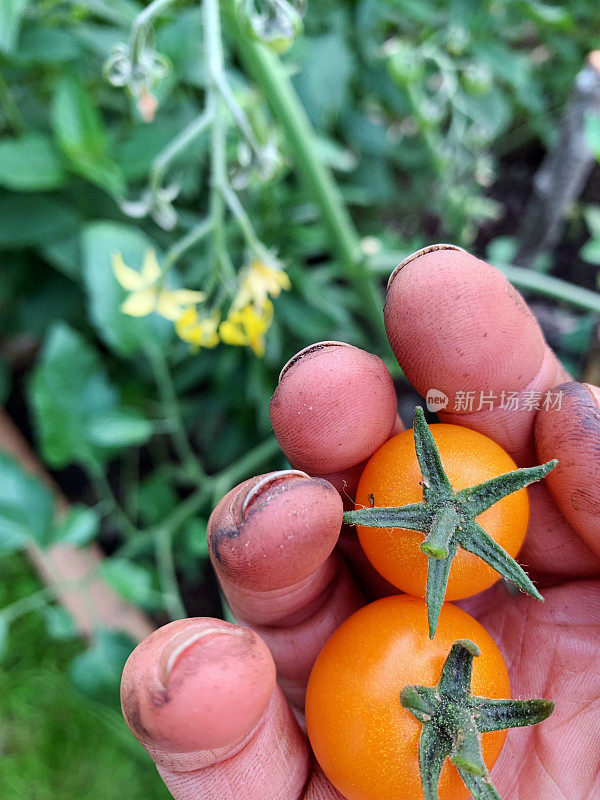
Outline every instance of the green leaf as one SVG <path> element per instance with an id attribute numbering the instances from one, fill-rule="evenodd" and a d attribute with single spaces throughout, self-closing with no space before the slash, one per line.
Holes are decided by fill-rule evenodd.
<path id="1" fill-rule="evenodd" d="M 55 25 L 44 27 L 42 19 L 37 23 L 29 19 L 27 26 L 22 30 L 17 51 L 13 54 L 12 59 L 18 66 L 29 67 L 36 65 L 51 65 L 53 69 L 59 64 L 75 60 L 82 55 L 81 49 L 73 35 L 73 30 L 76 26 L 68 28 Z"/>
<path id="2" fill-rule="evenodd" d="M 55 527 L 52 533 L 52 541 L 75 546 L 80 546 L 85 544 L 97 536 L 100 522 L 98 514 L 94 509 L 81 505 L 72 505 L 66 515 Z"/>
<path id="3" fill-rule="evenodd" d="M 93 644 L 87 651 L 76 656 L 71 662 L 69 671 L 72 682 L 84 694 L 100 701 L 116 701 L 122 672 L 125 662 L 136 644 L 129 636 L 121 632 L 104 629 L 99 629 L 96 633 Z"/>
<path id="4" fill-rule="evenodd" d="M 41 134 L 31 133 L 16 139 L 7 139 L 0 141 L 0 185 L 19 191 L 40 191 L 61 188 L 67 179 L 62 167 L 61 162 L 49 138 Z"/>
<path id="5" fill-rule="evenodd" d="M 11 192 L 0 192 L 0 248 L 18 248 L 49 243 L 72 235 L 79 225 L 79 217 L 77 211 L 60 198 L 43 195 L 18 194 Z"/>
<path id="6" fill-rule="evenodd" d="M 153 423 L 134 410 L 130 409 L 116 408 L 98 415 L 91 419 L 88 428 L 89 440 L 98 447 L 115 448 L 145 444 L 153 434 L 154 427 Z"/>
<path id="7" fill-rule="evenodd" d="M 600 206 L 596 205 L 590 205 L 585 208 L 583 215 L 590 232 L 594 238 L 600 238 Z"/>
<path id="8" fill-rule="evenodd" d="M 61 606 L 53 605 L 46 605 L 39 610 L 45 620 L 47 632 L 51 638 L 60 641 L 73 639 L 77 636 L 78 632 L 75 622 L 72 616 L 66 609 Z"/>
<path id="9" fill-rule="evenodd" d="M 9 552 L 23 548 L 30 539 L 43 546 L 47 543 L 48 533 L 54 513 L 54 501 L 51 491 L 36 477 L 26 472 L 14 458 L 0 450 L 0 552 Z"/>
<path id="10" fill-rule="evenodd" d="M 103 579 L 124 599 L 138 605 L 147 605 L 153 597 L 152 574 L 148 569 L 123 558 L 111 558 L 104 561 L 100 570 Z"/>
<path id="11" fill-rule="evenodd" d="M 486 259 L 492 264 L 511 264 L 516 253 L 517 249 L 517 244 L 515 238 L 511 236 L 497 236 L 488 243 L 486 250 Z"/>
<path id="12" fill-rule="evenodd" d="M 107 156 L 107 136 L 102 119 L 91 97 L 80 82 L 73 75 L 65 74 L 59 79 L 52 102 L 51 117 L 55 137 L 75 172 L 114 195 L 121 195 L 124 191 L 124 183 L 119 167 Z"/>
<path id="13" fill-rule="evenodd" d="M 574 19 L 569 11 L 559 5 L 550 5 L 546 3 L 530 1 L 522 4 L 521 8 L 534 20 L 543 28 L 554 28 L 558 30 L 567 31 L 572 30 L 575 25 Z"/>
<path id="14" fill-rule="evenodd" d="M 30 0 L 3 0 L 0 4 L 0 51 L 7 54 L 11 53 L 15 50 L 18 40 L 22 21 Z"/>
<path id="15" fill-rule="evenodd" d="M 111 386 L 96 354 L 80 335 L 64 323 L 57 323 L 49 332 L 40 357 L 31 379 L 29 394 L 36 420 L 41 449 L 44 458 L 53 467 L 62 468 L 73 462 L 89 463 L 102 458 L 104 454 L 89 438 L 89 425 L 93 418 L 118 406 L 116 390 Z"/>
<path id="16" fill-rule="evenodd" d="M 60 272 L 70 278 L 79 278 L 81 271 L 80 238 L 78 231 L 72 235 L 64 237 L 41 247 L 41 255 Z"/>
<path id="17" fill-rule="evenodd" d="M 191 9 L 182 9 L 174 16 L 172 21 L 164 25 L 158 34 L 157 49 L 172 62 L 175 74 L 179 79 L 199 88 L 204 88 L 206 80 L 205 72 L 204 43 L 201 7 Z"/>
<path id="18" fill-rule="evenodd" d="M 181 543 L 186 559 L 193 558 L 194 562 L 198 559 L 208 558 L 207 528 L 207 520 L 193 516 L 182 527 L 177 539 Z"/>
<path id="19" fill-rule="evenodd" d="M 137 227 L 109 222 L 96 222 L 84 228 L 82 239 L 83 257 L 83 276 L 89 299 L 90 315 L 99 335 L 110 348 L 121 356 L 130 356 L 140 351 L 147 340 L 167 342 L 173 335 L 173 325 L 155 314 L 142 318 L 134 318 L 122 313 L 119 307 L 127 294 L 119 285 L 112 271 L 111 263 L 114 252 L 120 252 L 126 264 L 136 269 L 140 267 L 146 250 L 154 245 Z M 157 250 L 157 256 L 160 262 L 161 255 Z"/>
<path id="20" fill-rule="evenodd" d="M 588 241 L 580 250 L 580 255 L 582 259 L 590 263 L 600 265 L 600 238 L 595 238 Z"/>
<path id="21" fill-rule="evenodd" d="M 144 525 L 152 525 L 157 523 L 176 507 L 178 500 L 177 495 L 169 483 L 159 472 L 155 471 L 140 484 L 137 494 L 137 512 Z"/>
<path id="22" fill-rule="evenodd" d="M 303 37 L 293 51 L 299 60 L 300 69 L 294 80 L 294 84 L 306 108 L 308 115 L 317 128 L 326 128 L 334 123 L 348 99 L 350 83 L 355 67 L 354 58 L 344 38 L 336 32 L 314 37 Z"/>

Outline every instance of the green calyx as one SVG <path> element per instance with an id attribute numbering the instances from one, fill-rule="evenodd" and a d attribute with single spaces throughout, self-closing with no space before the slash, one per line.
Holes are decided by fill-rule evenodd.
<path id="1" fill-rule="evenodd" d="M 399 507 L 374 507 L 358 509 L 344 514 L 344 522 L 367 527 L 408 529 L 422 532 L 426 535 L 420 547 L 429 560 L 426 592 L 430 638 L 434 637 L 440 611 L 445 595 L 451 563 L 459 546 L 481 558 L 507 580 L 529 595 L 543 602 L 543 598 L 519 564 L 485 532 L 474 519 L 502 498 L 543 478 L 556 466 L 557 461 L 553 460 L 541 465 L 523 468 L 498 476 L 478 485 L 455 492 L 442 465 L 439 452 L 421 407 L 416 407 L 414 418 L 414 432 L 415 448 L 422 475 L 423 502 Z"/>
<path id="2" fill-rule="evenodd" d="M 455 766 L 474 800 L 501 800 L 491 781 L 483 759 L 480 738 L 482 733 L 510 728 L 534 725 L 546 719 L 554 710 L 554 702 L 542 699 L 521 700 L 481 698 L 472 695 L 470 689 L 473 657 L 481 654 L 477 645 L 468 640 L 460 640 L 454 643 L 443 667 L 440 680 L 435 688 L 416 685 L 405 686 L 400 695 L 401 703 L 423 726 L 419 744 L 419 762 L 424 800 L 438 800 L 438 785 L 443 764 L 447 756 Z"/>

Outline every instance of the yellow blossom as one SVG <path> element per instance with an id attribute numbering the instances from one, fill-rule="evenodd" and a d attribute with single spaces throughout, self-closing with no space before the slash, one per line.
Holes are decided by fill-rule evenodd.
<path id="1" fill-rule="evenodd" d="M 209 348 L 215 348 L 219 342 L 219 337 L 218 333 L 220 318 L 220 313 L 214 312 L 210 317 L 201 317 L 195 307 L 188 307 L 175 322 L 175 328 L 178 336 L 183 340 L 191 344 L 196 348 L 202 347 Z"/>
<path id="2" fill-rule="evenodd" d="M 198 291 L 183 289 L 172 290 L 161 286 L 159 282 L 163 274 L 157 260 L 154 250 L 149 249 L 145 252 L 140 272 L 125 265 L 121 252 L 113 253 L 112 262 L 113 273 L 118 282 L 130 294 L 121 305 L 121 312 L 136 317 L 143 317 L 155 311 L 161 316 L 172 321 L 178 320 L 184 312 L 186 308 L 205 299 L 204 293 Z"/>
<path id="3" fill-rule="evenodd" d="M 258 308 L 263 308 L 268 301 L 269 296 L 278 297 L 282 289 L 289 290 L 291 285 L 288 275 L 280 268 L 259 260 L 255 260 L 242 270 L 240 287 L 233 301 L 233 309 L 240 309 L 252 304 Z"/>
<path id="4" fill-rule="evenodd" d="M 249 303 L 240 309 L 232 308 L 227 317 L 219 326 L 219 333 L 222 341 L 228 344 L 242 346 L 249 345 L 257 356 L 263 357 L 265 350 L 263 338 L 271 323 L 273 315 L 273 305 L 267 297 L 261 309 Z"/>

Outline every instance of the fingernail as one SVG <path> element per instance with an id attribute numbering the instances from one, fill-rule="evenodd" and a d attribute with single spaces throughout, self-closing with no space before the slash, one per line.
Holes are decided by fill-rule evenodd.
<path id="1" fill-rule="evenodd" d="M 225 622 L 221 625 L 215 625 L 213 620 L 212 624 L 207 624 L 196 629 L 187 629 L 175 636 L 166 644 L 161 653 L 159 661 L 161 678 L 165 685 L 176 664 L 186 651 L 200 640 L 217 637 L 244 637 L 245 633 L 242 629 Z"/>
<path id="2" fill-rule="evenodd" d="M 332 340 L 330 341 L 323 341 L 312 344 L 304 348 L 291 357 L 281 370 L 278 380 L 278 384 L 281 381 L 284 375 L 290 368 L 307 354 L 329 347 L 354 347 L 348 343 Z"/>
<path id="3" fill-rule="evenodd" d="M 405 258 L 393 271 L 388 279 L 387 288 L 388 291 L 394 279 L 400 270 L 410 262 L 421 256 L 434 251 L 443 250 L 454 250 L 465 253 L 467 252 L 462 248 L 455 245 L 444 243 L 438 243 L 421 248 Z"/>
<path id="4" fill-rule="evenodd" d="M 590 384 L 585 383 L 584 385 L 590 394 L 595 404 L 600 408 L 600 388 Z"/>
<path id="5" fill-rule="evenodd" d="M 299 470 L 290 469 L 277 471 L 268 474 L 263 477 L 249 490 L 242 503 L 241 510 L 242 522 L 245 518 L 248 510 L 252 503 L 261 495 L 276 485 L 294 477 L 305 478 L 311 478 L 308 474 Z"/>

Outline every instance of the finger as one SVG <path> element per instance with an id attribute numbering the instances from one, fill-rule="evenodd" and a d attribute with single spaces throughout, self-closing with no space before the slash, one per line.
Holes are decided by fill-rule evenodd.
<path id="1" fill-rule="evenodd" d="M 441 390 L 448 398 L 447 409 L 439 414 L 443 421 L 465 425 L 486 434 L 502 445 L 520 464 L 531 463 L 535 457 L 532 434 L 537 402 L 551 389 L 569 378 L 545 342 L 541 330 L 522 297 L 499 271 L 464 251 L 451 245 L 435 245 L 413 254 L 391 274 L 384 313 L 387 334 L 395 354 L 408 379 L 424 397 L 430 389 Z M 502 399 L 513 406 L 501 408 Z"/>
<path id="2" fill-rule="evenodd" d="M 539 410 L 535 422 L 535 445 L 539 459 L 558 458 L 558 465 L 547 477 L 546 484 L 560 510 L 582 539 L 596 555 L 600 557 L 600 389 L 586 384 L 570 382 L 557 387 L 560 392 L 561 410 Z M 590 564 L 598 570 L 599 565 L 597 559 L 590 559 Z"/>
<path id="3" fill-rule="evenodd" d="M 385 366 L 379 358 L 360 349 L 340 342 L 322 342 L 313 345 L 295 355 L 282 370 L 278 385 L 270 401 L 269 412 L 273 429 L 281 447 L 292 465 L 307 472 L 324 476 L 349 471 L 367 459 L 390 435 L 397 418 L 397 404 L 393 383 Z"/>
<path id="4" fill-rule="evenodd" d="M 378 357 L 341 342 L 319 342 L 299 352 L 282 368 L 278 386 L 270 402 L 269 413 L 276 437 L 292 465 L 324 478 L 340 492 L 346 509 L 353 508 L 357 485 L 368 457 L 391 436 L 404 429 L 397 412 L 397 403 L 394 387 L 387 368 Z M 340 540 L 341 548 L 353 571 L 370 597 L 389 595 L 390 587 L 372 568 L 357 541 L 355 530 L 345 529 Z"/>
<path id="5" fill-rule="evenodd" d="M 529 531 L 519 555 L 519 561 L 533 578 L 544 595 L 543 587 L 574 578 L 593 577 L 599 573 L 600 563 L 597 557 L 569 523 L 557 506 L 545 482 L 538 484 L 533 484 L 527 488 L 531 509 Z"/>
<path id="6" fill-rule="evenodd" d="M 125 665 L 121 688 L 122 707 L 127 724 L 154 760 L 162 777 L 176 800 L 264 800 L 266 786 L 270 796 L 279 800 L 297 800 L 308 780 L 311 766 L 308 746 L 275 680 L 275 667 L 267 647 L 255 633 L 220 620 L 197 618 L 174 622 L 154 632 L 135 649 Z"/>
<path id="7" fill-rule="evenodd" d="M 291 700 L 301 708 L 310 669 L 325 642 L 342 621 L 361 605 L 362 598 L 347 569 L 337 554 L 332 552 L 338 539 L 342 518 L 342 501 L 337 491 L 322 478 L 313 478 L 295 469 L 253 478 L 230 491 L 215 508 L 208 525 L 208 539 L 210 556 L 224 593 L 236 619 L 260 633 L 273 653 L 280 683 Z"/>

